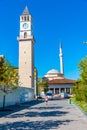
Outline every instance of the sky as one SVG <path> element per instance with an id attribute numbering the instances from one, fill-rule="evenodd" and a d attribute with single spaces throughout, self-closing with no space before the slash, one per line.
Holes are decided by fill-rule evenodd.
<path id="1" fill-rule="evenodd" d="M 78 64 L 87 54 L 87 45 L 82 43 L 87 40 L 87 0 L 13 0 L 0 0 L 0 54 L 3 54 L 9 62 L 13 65 L 18 67 L 18 63 L 19 45 L 17 40 L 17 36 L 19 36 L 19 34 L 20 28 L 19 30 L 20 22 L 20 15 L 22 14 L 25 7 L 26 6 L 28 7 L 29 11 L 33 18 L 33 29 L 35 40 L 34 51 L 35 65 L 38 71 L 38 77 L 43 77 L 48 71 L 52 69 L 56 69 L 60 72 L 59 61 L 59 46 L 61 41 L 62 43 L 63 50 L 64 70 L 64 74 L 66 78 L 75 79 L 79 78 L 79 73 Z"/>

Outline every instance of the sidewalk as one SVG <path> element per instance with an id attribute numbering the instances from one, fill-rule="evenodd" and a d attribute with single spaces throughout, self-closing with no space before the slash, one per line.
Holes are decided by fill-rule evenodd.
<path id="1" fill-rule="evenodd" d="M 68 104 L 67 100 L 51 100 L 53 101 L 49 101 L 48 105 L 45 104 L 45 102 L 39 101 L 34 101 L 31 103 L 23 104 L 23 106 L 22 106 L 13 112 L 9 113 L 10 114 L 2 115 L 0 118 L 0 130 L 87 130 L 87 119 L 80 110 L 76 106 L 72 104 Z"/>

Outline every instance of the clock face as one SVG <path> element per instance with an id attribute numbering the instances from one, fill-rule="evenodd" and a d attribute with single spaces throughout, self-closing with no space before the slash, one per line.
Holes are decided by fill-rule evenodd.
<path id="1" fill-rule="evenodd" d="M 28 28 L 28 24 L 26 23 L 24 23 L 23 26 L 24 29 L 27 29 Z"/>

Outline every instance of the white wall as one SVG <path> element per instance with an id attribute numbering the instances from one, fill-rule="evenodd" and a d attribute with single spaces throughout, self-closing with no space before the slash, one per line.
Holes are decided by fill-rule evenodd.
<path id="1" fill-rule="evenodd" d="M 34 90 L 35 89 L 31 88 L 20 87 L 20 103 L 26 102 L 29 101 L 34 100 Z"/>
<path id="2" fill-rule="evenodd" d="M 34 100 L 34 89 L 31 88 L 19 87 L 20 88 L 12 93 L 10 93 L 6 95 L 6 99 L 5 106 L 14 105 L 17 103 L 23 103 L 29 101 Z M 0 91 L 0 107 L 2 107 L 3 103 L 3 95 Z"/>

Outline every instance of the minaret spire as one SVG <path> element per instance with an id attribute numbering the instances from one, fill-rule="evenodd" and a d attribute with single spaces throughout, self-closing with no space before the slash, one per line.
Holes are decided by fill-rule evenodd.
<path id="1" fill-rule="evenodd" d="M 59 46 L 60 54 L 59 52 L 60 62 L 60 73 L 64 74 L 64 70 L 63 59 L 62 46 L 62 42 L 60 42 L 60 48 Z"/>

